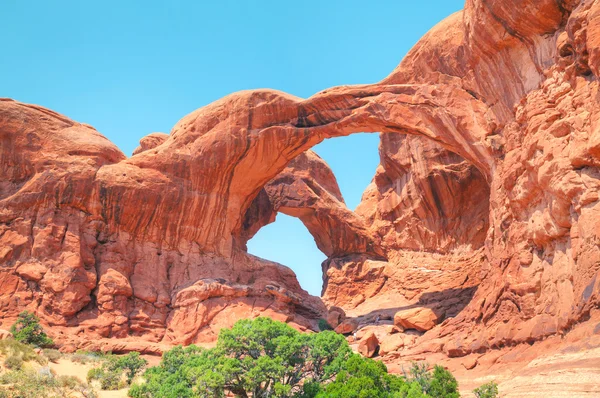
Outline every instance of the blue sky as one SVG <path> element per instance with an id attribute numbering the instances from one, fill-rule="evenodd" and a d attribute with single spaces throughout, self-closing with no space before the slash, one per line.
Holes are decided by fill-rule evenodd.
<path id="1" fill-rule="evenodd" d="M 397 1 L 308 0 L 298 1 L 221 0 L 217 1 L 116 1 L 44 0 L 30 1 L 6 0 L 0 4 L 0 23 L 4 36 L 0 61 L 0 96 L 48 107 L 81 122 L 92 124 L 130 156 L 142 136 L 155 131 L 168 132 L 183 115 L 234 91 L 256 88 L 275 88 L 304 98 L 330 86 L 375 82 L 386 76 L 423 34 L 445 17 L 462 8 L 465 0 Z M 298 220 L 280 215 L 276 223 L 262 229 L 248 246 L 251 253 L 293 267 L 303 287 L 313 294 L 319 294 L 321 287 L 321 261 L 325 258 L 318 250 L 312 238 Z M 378 134 L 360 134 L 327 141 L 314 148 L 334 170 L 349 207 L 356 207 L 378 164 Z"/>

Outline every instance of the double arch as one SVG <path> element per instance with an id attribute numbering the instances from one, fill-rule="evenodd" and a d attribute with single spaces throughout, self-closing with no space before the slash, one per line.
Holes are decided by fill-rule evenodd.
<path id="1" fill-rule="evenodd" d="M 494 121 L 490 120 L 487 106 L 460 87 L 451 85 L 376 85 L 343 86 L 327 90 L 305 100 L 281 92 L 270 90 L 243 91 L 235 93 L 189 114 L 178 122 L 164 142 L 151 150 L 140 153 L 122 162 L 156 176 L 160 182 L 182 180 L 186 195 L 168 189 L 157 207 L 168 206 L 172 212 L 174 203 L 190 216 L 170 234 L 176 239 L 186 239 L 197 243 L 204 250 L 231 257 L 236 248 L 236 239 L 242 233 L 244 218 L 253 201 L 268 182 L 280 173 L 290 161 L 325 139 L 360 132 L 400 133 L 424 136 L 431 139 L 475 165 L 489 182 L 493 172 L 493 155 L 485 138 L 493 133 Z M 193 228 L 197 224 L 203 228 Z"/>

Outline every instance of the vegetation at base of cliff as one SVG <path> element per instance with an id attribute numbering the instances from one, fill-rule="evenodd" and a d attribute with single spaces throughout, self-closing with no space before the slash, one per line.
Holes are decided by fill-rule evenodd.
<path id="1" fill-rule="evenodd" d="M 102 390 L 118 390 L 130 385 L 135 377 L 143 371 L 147 365 L 147 361 L 139 356 L 139 352 L 132 352 L 123 356 L 114 356 L 110 355 L 105 357 L 100 366 L 90 369 L 87 375 L 87 382 L 98 381 Z"/>
<path id="2" fill-rule="evenodd" d="M 204 397 L 216 398 L 231 395 L 238 397 L 319 398 L 381 398 L 458 397 L 456 379 L 442 367 L 435 367 L 432 374 L 422 365 L 413 365 L 411 373 L 403 377 L 389 374 L 384 364 L 353 353 L 343 336 L 330 331 L 313 334 L 303 334 L 285 324 L 266 318 L 258 318 L 254 320 L 240 320 L 230 329 L 224 329 L 220 332 L 216 348 L 204 349 L 195 346 L 177 347 L 165 353 L 159 366 L 150 368 L 144 373 L 144 383 L 132 385 L 128 396 L 135 398 L 183 398 Z"/>
<path id="3" fill-rule="evenodd" d="M 47 336 L 39 322 L 39 318 L 34 314 L 27 311 L 24 311 L 19 314 L 16 322 L 11 326 L 10 330 L 14 337 L 14 339 L 25 344 L 29 344 L 38 347 L 50 347 L 54 345 L 52 339 Z"/>
<path id="4" fill-rule="evenodd" d="M 39 355 L 32 345 L 25 344 L 12 338 L 0 340 L 0 354 L 3 358 L 4 372 L 0 367 L 0 398 L 44 398 L 73 397 L 94 398 L 98 396 L 92 384 L 98 384 L 101 389 L 120 389 L 129 386 L 137 375 L 142 372 L 147 365 L 147 361 L 140 357 L 139 353 L 135 352 L 122 356 L 115 356 L 111 354 L 80 352 L 73 354 L 63 354 L 56 350 L 50 349 L 39 350 Z M 49 362 L 57 363 L 62 358 L 75 363 L 87 364 L 91 362 L 99 363 L 98 367 L 90 370 L 87 384 L 74 376 L 63 375 L 57 376 L 54 371 L 47 366 Z"/>

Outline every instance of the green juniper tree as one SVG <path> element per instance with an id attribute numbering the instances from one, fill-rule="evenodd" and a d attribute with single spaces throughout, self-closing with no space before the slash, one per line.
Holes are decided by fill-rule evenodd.
<path id="1" fill-rule="evenodd" d="M 455 397 L 457 385 L 451 374 L 442 368 L 436 368 L 432 375 L 424 365 L 415 370 L 415 378 L 408 381 L 403 377 L 388 374 L 385 364 L 352 353 L 344 337 L 331 331 L 309 334 L 303 334 L 285 324 L 266 318 L 258 318 L 254 320 L 240 320 L 230 329 L 221 329 L 216 347 L 212 349 L 203 349 L 195 346 L 177 347 L 164 354 L 161 365 L 146 370 L 143 383 L 132 386 L 128 394 L 135 398 L 218 398 L 227 396 L 261 398 L 418 398 L 427 396 L 440 397 Z"/>
<path id="2" fill-rule="evenodd" d="M 16 322 L 12 325 L 10 330 L 16 340 L 25 344 L 30 344 L 39 347 L 49 347 L 54 345 L 53 341 L 47 336 L 39 322 L 39 318 L 34 314 L 27 311 L 24 311 L 19 314 Z"/>

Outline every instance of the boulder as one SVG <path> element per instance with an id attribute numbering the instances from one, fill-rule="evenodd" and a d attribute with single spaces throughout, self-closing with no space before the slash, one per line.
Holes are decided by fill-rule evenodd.
<path id="1" fill-rule="evenodd" d="M 405 343 L 403 334 L 397 333 L 384 337 L 382 340 L 380 346 L 379 354 L 382 356 L 398 351 L 404 347 Z"/>
<path id="2" fill-rule="evenodd" d="M 362 355 L 369 358 L 374 356 L 377 351 L 379 347 L 379 341 L 374 332 L 371 331 L 364 336 L 360 341 L 358 347 L 358 352 Z"/>
<path id="3" fill-rule="evenodd" d="M 397 312 L 394 317 L 394 324 L 400 328 L 405 329 L 414 329 L 422 332 L 430 330 L 442 320 L 444 314 L 431 308 L 425 307 L 417 307 L 403 310 Z"/>
<path id="4" fill-rule="evenodd" d="M 335 332 L 341 334 L 348 334 L 352 333 L 357 329 L 358 325 L 358 320 L 352 318 L 348 318 L 341 323 L 335 328 Z"/>

